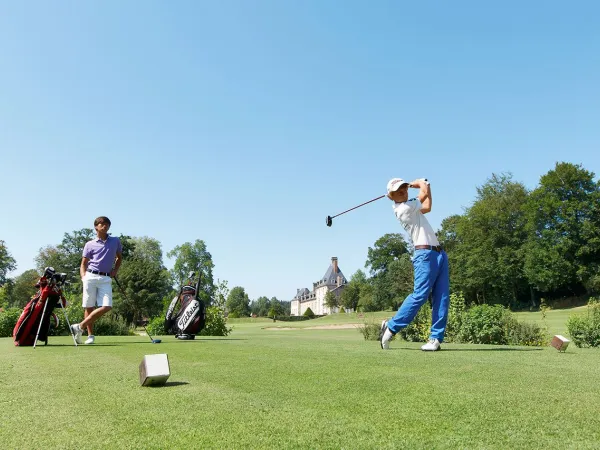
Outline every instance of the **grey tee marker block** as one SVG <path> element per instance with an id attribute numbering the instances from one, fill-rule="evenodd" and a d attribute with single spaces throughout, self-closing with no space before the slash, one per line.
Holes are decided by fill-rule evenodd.
<path id="1" fill-rule="evenodd" d="M 154 354 L 152 355 L 145 355 L 139 366 L 139 372 L 140 384 L 143 386 L 159 386 L 165 384 L 170 375 L 170 369 L 167 354 Z"/>

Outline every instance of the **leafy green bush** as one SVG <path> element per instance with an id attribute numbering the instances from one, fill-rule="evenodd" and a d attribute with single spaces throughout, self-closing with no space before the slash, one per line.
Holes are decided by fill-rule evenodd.
<path id="1" fill-rule="evenodd" d="M 241 316 L 238 312 L 234 311 L 228 313 L 228 318 L 240 318 Z"/>
<path id="2" fill-rule="evenodd" d="M 400 330 L 397 335 L 403 339 L 410 342 L 420 342 L 427 341 L 430 333 L 431 323 L 431 308 L 429 307 L 429 303 L 427 303 L 421 307 L 414 319 L 409 326 Z"/>
<path id="3" fill-rule="evenodd" d="M 507 316 L 510 312 L 498 304 L 493 306 L 487 305 L 478 305 L 470 308 L 462 315 L 462 324 L 457 336 L 457 341 L 478 344 L 491 344 L 504 345 L 508 343 L 507 335 L 505 327 L 507 320 Z"/>
<path id="4" fill-rule="evenodd" d="M 23 310 L 19 308 L 9 308 L 3 311 L 0 311 L 0 337 L 11 337 L 15 326 Z"/>
<path id="5" fill-rule="evenodd" d="M 78 323 L 82 321 L 84 316 L 84 311 L 80 303 L 68 303 L 66 310 L 67 316 L 70 324 Z M 52 327 L 49 334 L 53 336 L 62 335 L 69 335 L 70 333 L 64 314 L 61 308 L 55 308 L 54 311 L 59 320 L 59 324 L 57 328 Z"/>
<path id="6" fill-rule="evenodd" d="M 372 319 L 364 322 L 362 326 L 358 327 L 358 331 L 362 334 L 365 340 L 375 341 L 379 340 L 379 335 L 381 327 L 381 322 L 376 322 Z"/>
<path id="7" fill-rule="evenodd" d="M 207 336 L 226 336 L 230 334 L 233 329 L 231 327 L 227 327 L 226 319 L 221 309 L 215 306 L 209 306 L 206 310 L 206 321 L 205 328 L 201 330 L 200 335 Z"/>
<path id="8" fill-rule="evenodd" d="M 311 320 L 310 319 L 312 318 L 305 316 L 277 316 L 273 318 L 274 320 L 290 322 Z"/>
<path id="9" fill-rule="evenodd" d="M 507 343 L 510 345 L 533 346 L 542 346 L 547 345 L 549 340 L 546 331 L 541 327 L 535 323 L 521 322 L 517 321 L 512 315 L 507 315 L 507 321 L 506 325 L 507 335 Z"/>
<path id="10" fill-rule="evenodd" d="M 161 316 L 153 318 L 146 327 L 147 331 L 153 336 L 158 335 L 165 335 L 166 332 L 164 326 L 165 319 Z"/>
<path id="11" fill-rule="evenodd" d="M 94 335 L 111 336 L 126 336 L 134 334 L 133 330 L 126 322 L 124 318 L 118 317 L 112 311 L 102 316 L 98 321 L 96 321 L 93 326 Z"/>
<path id="12" fill-rule="evenodd" d="M 587 308 L 587 313 L 584 315 L 574 315 L 570 316 L 567 322 L 567 328 L 570 336 L 577 347 L 600 347 L 600 299 L 590 298 Z"/>
<path id="13" fill-rule="evenodd" d="M 458 335 L 463 323 L 463 315 L 467 309 L 464 296 L 462 292 L 450 294 L 449 312 L 444 341 L 447 342 L 457 342 Z"/>
<path id="14" fill-rule="evenodd" d="M 310 307 L 308 307 L 306 311 L 305 311 L 303 315 L 308 317 L 313 318 L 315 315 L 313 311 L 312 311 Z"/>

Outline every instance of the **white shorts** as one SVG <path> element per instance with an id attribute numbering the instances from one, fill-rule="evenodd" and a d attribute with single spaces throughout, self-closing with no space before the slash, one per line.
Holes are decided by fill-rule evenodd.
<path id="1" fill-rule="evenodd" d="M 89 308 L 94 307 L 97 302 L 98 307 L 105 306 L 112 307 L 112 279 L 108 276 L 99 275 L 86 272 L 83 279 L 83 299 L 82 306 L 85 308 Z"/>

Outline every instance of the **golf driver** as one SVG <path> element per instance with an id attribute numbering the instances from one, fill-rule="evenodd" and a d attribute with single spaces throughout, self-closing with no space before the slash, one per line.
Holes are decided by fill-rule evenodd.
<path id="1" fill-rule="evenodd" d="M 337 217 L 348 212 L 370 203 L 380 199 L 386 196 L 387 195 L 382 195 L 380 196 L 375 198 L 359 205 L 333 216 L 327 216 L 326 221 L 326 225 L 331 228 L 333 218 Z"/>
<path id="2" fill-rule="evenodd" d="M 142 325 L 145 331 L 153 344 L 157 344 L 162 342 L 161 339 L 153 339 L 152 337 L 144 325 Z M 121 293 L 125 298 L 127 298 L 117 278 L 116 277 L 114 278 Z"/>

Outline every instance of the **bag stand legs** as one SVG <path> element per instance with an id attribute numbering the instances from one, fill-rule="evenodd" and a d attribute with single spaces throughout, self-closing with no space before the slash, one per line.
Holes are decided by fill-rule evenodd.
<path id="1" fill-rule="evenodd" d="M 71 329 L 70 323 L 66 312 L 66 309 L 63 303 L 61 298 L 58 303 L 59 303 L 62 310 L 70 333 L 73 339 L 74 343 L 74 344 L 77 348 L 78 345 L 76 339 Z M 37 332 L 33 347 L 35 350 L 37 343 L 38 339 L 45 314 L 46 309 L 48 301 L 49 300 L 45 300 L 44 308 L 42 314 L 42 318 L 40 321 Z"/>
<path id="2" fill-rule="evenodd" d="M 48 299 L 47 298 L 44 302 L 44 306 L 42 314 L 38 328 L 36 336 L 33 347 L 35 350 L 37 343 L 41 327 L 44 321 L 45 313 L 47 307 L 48 301 Z"/>
<path id="3" fill-rule="evenodd" d="M 59 301 L 59 303 L 63 312 L 69 331 L 73 339 L 75 347 L 76 346 L 77 348 L 78 345 L 74 334 L 73 333 L 66 311 L 66 309 L 62 301 L 62 297 Z"/>

